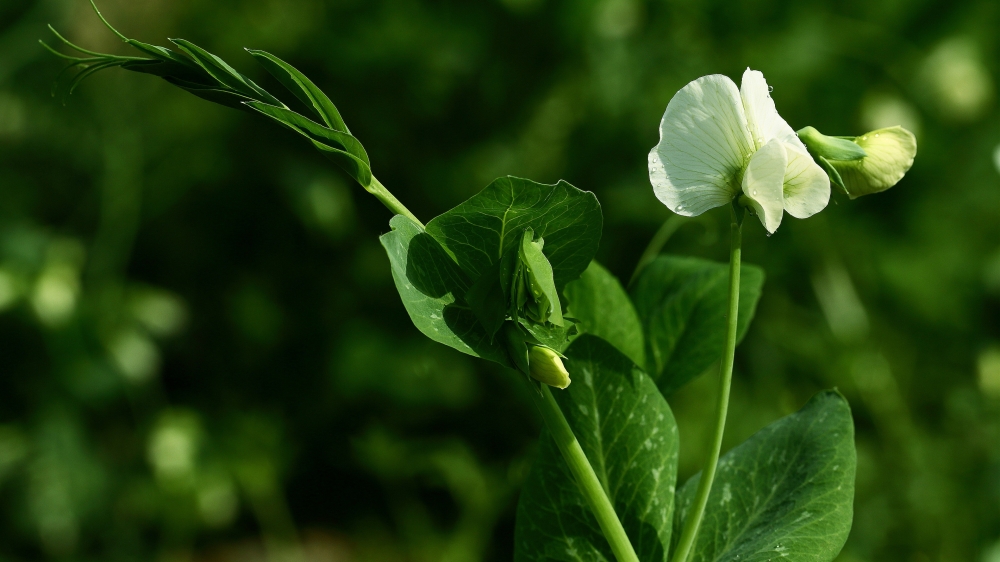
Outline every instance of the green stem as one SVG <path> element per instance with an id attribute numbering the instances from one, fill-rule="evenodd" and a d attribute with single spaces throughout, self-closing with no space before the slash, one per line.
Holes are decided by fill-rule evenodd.
<path id="1" fill-rule="evenodd" d="M 638 558 L 610 501 L 604 488 L 592 467 L 555 399 L 548 385 L 541 384 L 541 393 L 532 389 L 531 393 L 551 434 L 562 454 L 583 495 L 590 506 L 604 535 L 607 539 L 618 562 L 638 562 Z"/>
<path id="2" fill-rule="evenodd" d="M 686 517 L 683 530 L 671 562 L 686 562 L 693 548 L 709 497 L 720 455 L 728 408 L 737 336 L 738 303 L 739 297 L 741 251 L 741 222 L 734 212 L 731 230 L 729 304 L 727 318 L 726 345 L 720 368 L 720 383 L 711 453 L 701 475 L 695 498 Z"/>
<path id="3" fill-rule="evenodd" d="M 641 271 L 660 254 L 665 244 L 684 222 L 688 220 L 686 216 L 672 215 L 664 222 L 652 238 L 641 256 L 631 277 L 628 284 L 630 287 Z"/>
<path id="4" fill-rule="evenodd" d="M 381 183 L 378 179 L 373 176 L 371 182 L 365 189 L 381 201 L 389 210 L 395 214 L 403 215 L 410 219 L 422 228 L 424 228 L 423 223 L 412 213 L 394 196 Z"/>

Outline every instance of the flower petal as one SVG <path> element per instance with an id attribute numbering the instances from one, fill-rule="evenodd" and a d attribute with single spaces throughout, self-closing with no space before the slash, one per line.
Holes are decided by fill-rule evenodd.
<path id="1" fill-rule="evenodd" d="M 770 95 L 770 90 L 761 72 L 747 68 L 743 75 L 740 91 L 742 101 L 747 117 L 748 126 L 758 149 L 772 139 L 777 138 L 788 141 L 792 138 L 798 139 L 794 131 L 777 112 L 774 102 Z"/>
<path id="2" fill-rule="evenodd" d="M 897 126 L 872 131 L 853 140 L 866 151 L 867 156 L 857 161 L 836 161 L 831 163 L 841 176 L 848 194 L 851 199 L 864 195 L 881 192 L 895 185 L 912 166 L 917 148 L 915 136 L 909 131 Z"/>
<path id="3" fill-rule="evenodd" d="M 667 107 L 660 124 L 660 143 L 649 152 L 649 174 L 656 196 L 673 211 L 681 215 L 696 216 L 709 209 L 729 203 L 738 193 L 738 177 L 748 157 L 754 150 L 738 89 L 729 78 L 721 75 L 710 75 L 692 81 L 674 95 Z"/>
<path id="4" fill-rule="evenodd" d="M 831 190 L 829 176 L 813 159 L 801 144 L 785 143 L 788 162 L 783 182 L 784 208 L 789 214 L 797 218 L 806 218 L 815 214 L 824 209 L 829 202 Z"/>
<path id="5" fill-rule="evenodd" d="M 745 196 L 750 200 L 751 207 L 755 210 L 765 228 L 769 233 L 773 233 L 779 226 L 783 215 L 783 182 L 788 161 L 784 142 L 778 139 L 772 139 L 754 154 L 748 165 L 743 178 L 742 188 Z"/>

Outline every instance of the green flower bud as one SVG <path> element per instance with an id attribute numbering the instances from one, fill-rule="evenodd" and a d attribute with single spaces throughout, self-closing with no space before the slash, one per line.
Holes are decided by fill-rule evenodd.
<path id="1" fill-rule="evenodd" d="M 568 387 L 571 382 L 570 377 L 558 353 L 549 348 L 541 346 L 532 346 L 529 355 L 529 373 L 532 378 L 547 385 L 562 389 Z"/>
<path id="2" fill-rule="evenodd" d="M 865 195 L 884 191 L 899 182 L 912 165 L 917 149 L 915 136 L 909 131 L 898 126 L 873 131 L 852 139 L 868 154 L 863 159 L 852 161 L 838 161 L 832 160 L 828 163 L 839 175 L 843 182 L 839 183 L 851 199 Z"/>
<path id="3" fill-rule="evenodd" d="M 839 137 L 833 137 L 824 135 L 810 125 L 797 132 L 798 137 L 813 155 L 831 161 L 854 161 L 863 158 L 867 155 L 864 149 L 852 140 Z"/>

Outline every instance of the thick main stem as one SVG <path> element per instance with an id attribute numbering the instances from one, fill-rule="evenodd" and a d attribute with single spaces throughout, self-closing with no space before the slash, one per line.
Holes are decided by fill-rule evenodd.
<path id="1" fill-rule="evenodd" d="M 378 179 L 373 176 L 370 185 L 364 188 L 378 199 L 393 213 L 406 216 L 422 228 L 424 228 L 423 223 L 412 213 L 386 188 L 381 183 Z"/>
<path id="2" fill-rule="evenodd" d="M 738 302 L 739 298 L 741 247 L 741 220 L 734 214 L 731 230 L 730 274 L 729 295 L 725 349 L 720 368 L 720 383 L 716 413 L 716 418 L 710 455 L 702 472 L 695 498 L 689 509 L 680 538 L 671 562 L 686 562 L 690 556 L 702 521 L 718 465 L 728 408 L 737 336 Z"/>
<path id="3" fill-rule="evenodd" d="M 610 501 L 605 490 L 592 467 L 548 386 L 541 384 L 541 393 L 533 391 L 531 393 L 552 436 L 563 456 L 582 493 L 590 506 L 618 562 L 638 562 L 638 558 Z"/>

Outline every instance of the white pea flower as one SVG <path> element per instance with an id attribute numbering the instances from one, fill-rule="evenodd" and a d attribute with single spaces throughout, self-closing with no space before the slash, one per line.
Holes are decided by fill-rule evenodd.
<path id="1" fill-rule="evenodd" d="M 772 234 L 780 224 L 784 210 L 796 218 L 806 218 L 824 209 L 830 198 L 830 183 L 827 174 L 817 165 L 793 130 L 778 114 L 762 73 L 748 69 L 743 74 L 741 89 L 725 75 L 709 75 L 692 81 L 674 95 L 667 107 L 660 124 L 660 142 L 649 153 L 649 175 L 656 196 L 674 212 L 687 216 L 696 216 L 710 209 L 728 204 L 742 194 L 745 202 L 755 211 L 767 231 Z"/>

